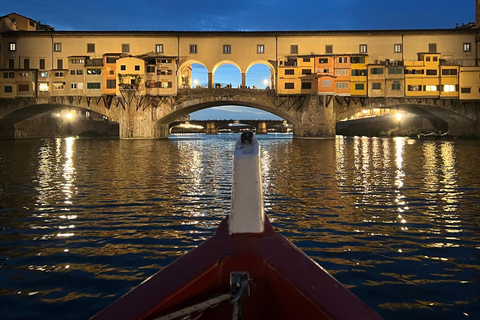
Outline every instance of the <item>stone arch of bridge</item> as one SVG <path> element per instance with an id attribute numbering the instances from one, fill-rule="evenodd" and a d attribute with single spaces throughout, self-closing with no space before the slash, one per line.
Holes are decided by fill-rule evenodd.
<path id="1" fill-rule="evenodd" d="M 23 107 L 1 117 L 0 121 L 5 122 L 17 123 L 35 116 L 46 113 L 55 111 L 61 109 L 80 110 L 91 111 L 107 117 L 113 120 L 118 122 L 120 120 L 116 117 L 112 117 L 105 112 L 101 111 L 109 111 L 106 109 L 101 109 L 97 110 L 92 108 L 88 108 L 81 106 L 74 105 L 60 104 L 46 103 L 48 104 L 34 104 Z"/>
<path id="2" fill-rule="evenodd" d="M 453 135 L 469 135 L 468 131 L 472 135 L 476 134 L 476 128 L 475 121 L 466 116 L 448 109 L 427 104 L 403 103 L 396 104 L 392 104 L 379 106 L 365 106 L 357 105 L 353 108 L 349 108 L 346 112 L 337 112 L 336 117 L 337 123 L 342 119 L 347 118 L 365 109 L 379 108 L 382 109 L 392 109 L 407 112 L 424 119 L 428 120 L 435 131 L 447 132 L 448 131 Z"/>
<path id="3" fill-rule="evenodd" d="M 189 101 L 184 102 L 181 106 L 177 107 L 174 111 L 167 115 L 161 118 L 156 121 L 161 125 L 168 125 L 178 119 L 196 111 L 213 107 L 220 106 L 239 106 L 250 107 L 256 109 L 262 110 L 273 114 L 279 117 L 285 119 L 289 123 L 295 126 L 300 125 L 300 121 L 290 114 L 274 108 L 269 106 L 264 105 L 248 101 L 243 101 L 239 99 L 238 100 L 226 101 L 205 101 L 197 103 Z M 257 121 L 261 123 L 261 120 Z"/>

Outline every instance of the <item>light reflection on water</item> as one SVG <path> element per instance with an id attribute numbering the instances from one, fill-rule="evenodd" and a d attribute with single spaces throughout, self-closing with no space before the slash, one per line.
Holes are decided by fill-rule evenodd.
<path id="1" fill-rule="evenodd" d="M 229 210 L 234 135 L 182 136 L 163 141 L 123 141 L 67 139 L 0 141 L 0 309 L 2 319 L 29 319 L 86 318 L 213 234 L 216 227 Z M 479 233 L 480 173 L 477 167 L 480 157 L 480 146 L 477 141 L 414 141 L 402 138 L 391 139 L 338 137 L 330 141 L 293 140 L 261 135 L 265 207 L 275 227 L 387 319 L 454 319 L 479 317 L 480 239 Z"/>

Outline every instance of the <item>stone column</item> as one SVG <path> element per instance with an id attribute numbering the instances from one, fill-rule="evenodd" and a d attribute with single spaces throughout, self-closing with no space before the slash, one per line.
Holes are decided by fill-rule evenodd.
<path id="1" fill-rule="evenodd" d="M 155 113 L 158 108 L 153 108 L 151 107 L 145 108 L 141 101 L 143 101 L 138 97 L 134 97 L 130 100 L 125 99 L 124 103 L 125 105 L 125 109 L 120 116 L 119 127 L 119 135 L 121 139 L 149 139 L 168 138 L 169 132 L 168 124 L 162 124 L 157 121 L 158 117 Z"/>
<path id="2" fill-rule="evenodd" d="M 217 134 L 215 124 L 215 122 L 208 122 L 207 125 L 206 134 Z"/>
<path id="3" fill-rule="evenodd" d="M 301 107 L 300 124 L 294 125 L 294 138 L 331 138 L 335 137 L 335 116 L 334 103 L 335 99 L 331 99 L 327 105 L 326 103 L 325 96 L 310 95 Z"/>
<path id="4" fill-rule="evenodd" d="M 267 127 L 265 122 L 259 122 L 257 127 L 256 134 L 267 134 Z"/>
<path id="5" fill-rule="evenodd" d="M 241 73 L 242 81 L 241 88 L 246 88 L 246 73 Z"/>
<path id="6" fill-rule="evenodd" d="M 214 87 L 214 80 L 213 73 L 209 72 L 208 75 L 208 87 L 209 89 L 213 89 Z"/>

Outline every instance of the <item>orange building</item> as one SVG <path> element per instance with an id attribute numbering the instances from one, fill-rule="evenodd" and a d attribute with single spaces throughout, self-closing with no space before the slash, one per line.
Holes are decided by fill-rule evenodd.
<path id="1" fill-rule="evenodd" d="M 121 54 L 117 53 L 105 53 L 103 56 L 103 94 L 114 95 L 116 94 L 117 81 L 116 62 L 120 58 Z"/>
<path id="2" fill-rule="evenodd" d="M 351 80 L 351 60 L 349 55 L 337 55 L 335 58 L 335 75 L 336 79 L 335 88 L 335 94 L 341 96 L 350 96 L 351 94 L 350 90 Z"/>
<path id="3" fill-rule="evenodd" d="M 331 95 L 335 94 L 335 78 L 334 74 L 335 58 L 333 55 L 325 55 L 321 56 L 315 56 L 314 59 L 315 70 L 317 79 L 318 87 L 318 94 L 323 95 Z"/>

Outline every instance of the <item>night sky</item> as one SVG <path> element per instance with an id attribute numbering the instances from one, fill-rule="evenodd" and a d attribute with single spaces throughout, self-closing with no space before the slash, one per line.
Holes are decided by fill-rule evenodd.
<path id="1" fill-rule="evenodd" d="M 80 31 L 95 30 L 151 30 L 200 31 L 220 30 L 243 31 L 301 30 L 416 29 L 452 28 L 459 24 L 473 22 L 475 18 L 475 0 L 401 0 L 397 1 L 379 0 L 320 0 L 286 1 L 282 0 L 200 1 L 185 0 L 159 1 L 134 0 L 130 1 L 80 1 L 2 0 L 0 16 L 14 12 L 51 26 L 58 30 L 76 30 Z M 219 114 L 220 110 L 207 109 L 201 118 L 214 116 L 221 118 L 228 117 L 229 113 Z M 242 118 L 257 117 L 258 111 L 250 110 L 254 112 Z M 241 111 L 229 114 L 237 118 L 242 117 Z"/>

